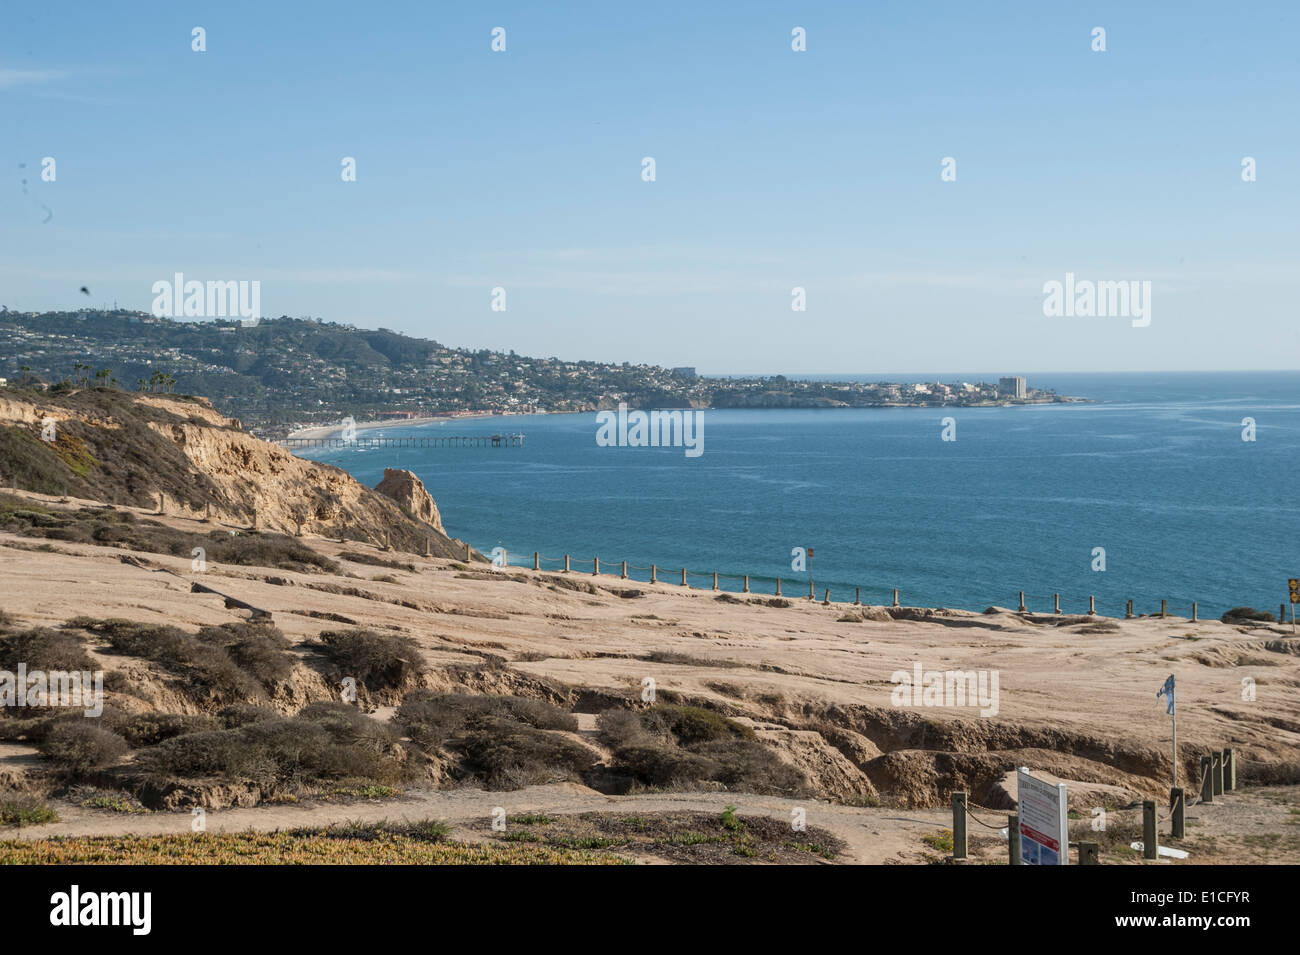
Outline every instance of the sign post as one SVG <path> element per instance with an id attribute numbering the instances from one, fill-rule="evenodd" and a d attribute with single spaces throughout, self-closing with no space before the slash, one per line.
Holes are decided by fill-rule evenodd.
<path id="1" fill-rule="evenodd" d="M 1178 755 L 1176 725 L 1175 679 L 1172 673 L 1162 687 L 1156 694 L 1157 699 L 1163 696 L 1167 698 L 1167 713 L 1171 716 L 1172 722 L 1173 756 L 1173 787 L 1178 788 Z"/>
<path id="2" fill-rule="evenodd" d="M 1017 774 L 1018 827 L 1020 843 L 1021 865 L 1068 865 L 1069 854 L 1066 783 L 1052 784 L 1034 777 L 1027 768 L 1021 767 Z"/>

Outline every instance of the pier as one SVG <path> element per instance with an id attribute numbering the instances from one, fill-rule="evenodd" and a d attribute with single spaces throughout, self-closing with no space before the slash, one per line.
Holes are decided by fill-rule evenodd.
<path id="1" fill-rule="evenodd" d="M 521 433 L 501 433 L 489 435 L 450 435 L 395 437 L 368 437 L 347 439 L 340 437 L 306 438 L 284 438 L 278 444 L 289 450 L 312 448 L 493 448 L 517 448 L 523 446 L 525 436 Z"/>

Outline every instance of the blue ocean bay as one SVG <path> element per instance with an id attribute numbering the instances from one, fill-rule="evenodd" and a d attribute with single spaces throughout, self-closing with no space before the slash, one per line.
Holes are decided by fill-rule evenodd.
<path id="1" fill-rule="evenodd" d="M 694 587 L 710 587 L 712 574 L 751 575 L 751 589 L 770 593 L 778 576 L 786 595 L 806 596 L 810 572 L 792 570 L 792 547 L 813 547 L 810 569 L 819 600 L 827 587 L 833 600 L 888 601 L 895 586 L 904 604 L 982 609 L 993 604 L 1015 607 L 1018 591 L 1027 591 L 1030 609 L 1047 610 L 1058 591 L 1066 612 L 1085 611 L 1091 594 L 1104 614 L 1120 615 L 1131 597 L 1138 612 L 1155 612 L 1166 598 L 1171 613 L 1187 616 L 1195 599 L 1203 617 L 1243 604 L 1275 611 L 1286 596 L 1286 577 L 1300 576 L 1300 480 L 1300 372 L 1030 375 L 1031 385 L 1094 399 L 1092 403 L 973 409 L 708 410 L 703 413 L 704 454 L 689 459 L 680 448 L 599 447 L 595 414 L 496 417 L 363 432 L 361 437 L 524 432 L 522 449 L 340 448 L 299 452 L 344 468 L 372 487 L 387 467 L 409 468 L 421 477 L 436 500 L 448 531 L 486 553 L 504 546 L 513 564 L 570 553 L 575 571 L 590 572 L 594 556 L 608 573 L 625 560 L 635 567 L 658 566 L 660 579 L 678 583 L 684 566 Z M 941 441 L 942 418 L 955 418 L 957 441 Z M 1256 421 L 1256 441 L 1241 440 L 1245 417 Z M 1106 571 L 1092 570 L 1097 547 L 1105 549 Z M 944 382 L 991 377 L 942 375 Z"/>

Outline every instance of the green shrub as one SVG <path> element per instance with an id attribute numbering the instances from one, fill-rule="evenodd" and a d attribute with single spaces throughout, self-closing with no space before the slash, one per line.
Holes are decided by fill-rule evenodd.
<path id="1" fill-rule="evenodd" d="M 99 621 L 88 618 L 74 618 L 65 627 L 79 627 L 106 637 L 113 649 L 120 653 L 144 658 L 155 662 L 186 680 L 188 693 L 200 702 L 225 703 L 265 698 L 262 684 L 238 665 L 224 646 L 192 636 L 173 626 L 140 623 L 118 618 Z M 209 639 L 226 640 L 233 643 L 239 639 L 236 633 L 225 628 L 206 628 L 203 632 Z"/>
<path id="2" fill-rule="evenodd" d="M 195 733 L 166 740 L 137 754 L 136 765 L 156 778 L 216 777 L 273 788 L 291 784 L 312 785 L 327 780 L 356 780 L 391 784 L 405 778 L 409 772 L 385 727 L 358 713 L 359 720 L 350 720 L 335 712 L 327 720 L 323 709 L 312 714 L 324 723 L 302 718 L 261 720 L 230 729 Z"/>
<path id="3" fill-rule="evenodd" d="M 450 738 L 460 732 L 471 717 L 490 716 L 544 730 L 577 731 L 577 721 L 574 716 L 548 702 L 514 696 L 476 695 L 452 693 L 437 693 L 422 689 L 406 694 L 393 719 L 415 741 L 429 752 L 438 749 Z"/>
<path id="4" fill-rule="evenodd" d="M 51 760 L 60 768 L 79 775 L 104 767 L 117 761 L 125 755 L 128 749 L 126 741 L 121 737 L 82 718 L 61 721 L 54 725 L 40 742 L 38 748 L 42 755 Z"/>
<path id="5" fill-rule="evenodd" d="M 337 679 L 351 677 L 368 689 L 399 689 L 414 683 L 424 669 L 424 661 L 414 640 L 405 636 L 385 634 L 363 629 L 325 631 L 320 634 L 325 653 L 333 666 L 333 676 Z"/>
<path id="6" fill-rule="evenodd" d="M 210 716 L 162 713 L 141 713 L 127 718 L 114 728 L 132 747 L 152 746 L 165 740 L 193 733 L 214 730 L 220 725 Z"/>
<path id="7" fill-rule="evenodd" d="M 98 669 L 94 660 L 86 651 L 80 638 L 70 633 L 42 628 L 0 636 L 0 668 L 15 673 L 20 663 L 25 663 L 27 671 L 94 671 Z"/>
<path id="8" fill-rule="evenodd" d="M 1222 615 L 1221 622 L 1232 623 L 1245 620 L 1263 622 L 1276 622 L 1276 618 L 1270 612 L 1257 610 L 1252 607 L 1233 607 Z"/>
<path id="9" fill-rule="evenodd" d="M 18 827 L 56 822 L 60 819 L 56 812 L 37 797 L 29 795 L 0 796 L 0 825 Z"/>
<path id="10" fill-rule="evenodd" d="M 579 779 L 595 765 L 598 757 L 592 750 L 561 735 L 508 720 L 489 716 L 475 716 L 467 720 L 464 733 L 453 745 L 463 753 L 465 769 L 480 780 L 489 789 L 515 789 L 562 780 Z"/>
<path id="11" fill-rule="evenodd" d="M 222 727 L 229 729 L 235 728 L 257 722 L 281 718 L 281 714 L 270 708 L 248 703 L 237 703 L 224 707 L 215 714 Z"/>
<path id="12" fill-rule="evenodd" d="M 699 782 L 711 779 L 717 771 L 717 766 L 711 761 L 679 747 L 658 745 L 631 745 L 615 751 L 611 767 L 614 771 L 629 776 L 646 785 L 661 788 L 696 788 Z"/>

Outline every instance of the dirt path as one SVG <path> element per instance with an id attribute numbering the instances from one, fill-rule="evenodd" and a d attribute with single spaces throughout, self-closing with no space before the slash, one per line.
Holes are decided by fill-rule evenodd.
<path id="1" fill-rule="evenodd" d="M 555 784 L 508 792 L 488 792 L 477 790 L 410 791 L 397 799 L 207 811 L 205 821 L 208 832 L 265 831 L 355 821 L 438 819 L 452 826 L 451 839 L 479 842 L 484 834 L 469 827 L 491 819 L 494 808 L 503 807 L 509 815 L 531 812 L 561 815 L 591 812 L 645 813 L 649 812 L 694 811 L 720 814 L 727 805 L 735 805 L 739 815 L 764 815 L 788 821 L 794 808 L 804 808 L 808 825 L 825 828 L 850 846 L 840 861 L 852 864 L 917 863 L 935 852 L 922 842 L 922 837 L 952 824 L 947 810 L 904 810 L 846 807 L 815 801 L 726 793 L 684 793 L 609 797 L 577 784 Z M 61 822 L 3 833 L 3 838 L 35 839 L 56 836 L 177 834 L 191 831 L 192 815 L 181 812 L 163 812 L 132 815 L 85 809 L 57 799 L 49 803 L 60 815 Z"/>

